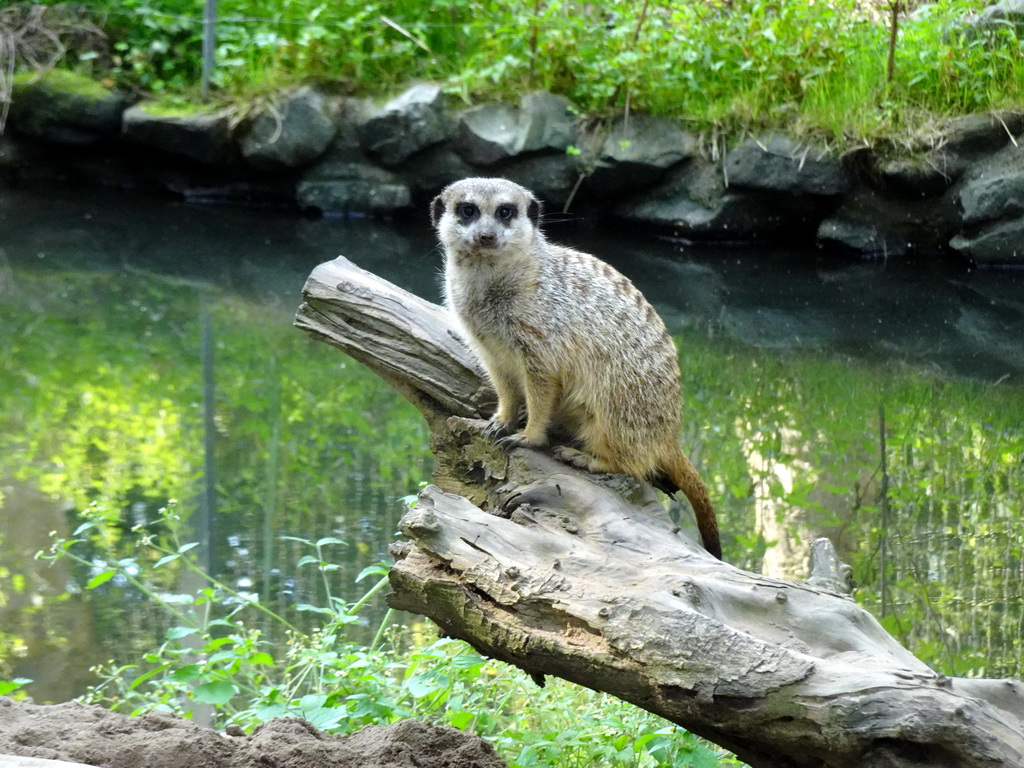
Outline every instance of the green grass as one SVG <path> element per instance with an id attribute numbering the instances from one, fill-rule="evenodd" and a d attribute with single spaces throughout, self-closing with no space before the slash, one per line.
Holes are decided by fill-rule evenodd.
<path id="1" fill-rule="evenodd" d="M 1024 51 L 1016 27 L 1005 25 L 974 36 L 964 35 L 959 20 L 987 5 L 987 0 L 938 0 L 901 20 L 893 81 L 887 82 L 888 20 L 863 0 L 773 2 L 758 0 L 653 3 L 648 0 L 611 0 L 600 4 L 561 0 L 511 4 L 488 0 L 452 0 L 442 5 L 424 0 L 223 0 L 219 5 L 217 67 L 213 80 L 222 97 L 244 103 L 280 88 L 311 80 L 343 92 L 380 96 L 423 78 L 444 83 L 454 98 L 469 102 L 498 99 L 516 101 L 522 92 L 543 88 L 568 96 L 580 111 L 600 115 L 636 108 L 683 119 L 696 128 L 732 132 L 778 126 L 851 143 L 890 134 L 909 134 L 936 117 L 1019 105 L 1024 99 Z M 110 39 L 107 50 L 72 50 L 68 60 L 129 87 L 153 92 L 194 93 L 201 68 L 201 0 L 98 0 L 91 5 L 93 18 Z"/>

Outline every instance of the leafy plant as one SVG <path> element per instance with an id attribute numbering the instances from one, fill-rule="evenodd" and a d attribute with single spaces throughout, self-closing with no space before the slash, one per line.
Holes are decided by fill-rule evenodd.
<path id="1" fill-rule="evenodd" d="M 771 0 L 653 4 L 646 0 L 612 0 L 599 4 L 560 0 L 513 4 L 484 0 L 452 0 L 440 6 L 425 0 L 408 0 L 404 3 L 307 0 L 224 0 L 219 4 L 217 66 L 212 77 L 222 92 L 244 100 L 292 83 L 315 80 L 339 89 L 377 96 L 414 80 L 435 79 L 464 99 L 517 99 L 522 92 L 542 88 L 565 94 L 583 111 L 600 114 L 610 110 L 642 109 L 686 119 L 698 127 L 740 129 L 775 125 L 850 140 L 910 131 L 934 115 L 997 108 L 1018 102 L 1024 90 L 1024 64 L 1018 26 L 1002 22 L 981 29 L 965 25 L 965 19 L 985 6 L 984 0 L 940 0 L 899 16 L 898 28 L 876 3 L 857 0 L 778 2 Z M 198 0 L 97 0 L 89 9 L 112 43 L 106 54 L 84 51 L 77 58 L 127 86 L 157 92 L 195 93 L 201 67 L 202 3 Z"/>
<path id="2" fill-rule="evenodd" d="M 113 519 L 107 509 L 97 503 L 82 513 L 83 521 L 70 539 L 57 539 L 44 557 L 55 561 L 68 557 L 94 573 L 85 588 L 93 591 L 118 578 L 128 582 L 173 618 L 159 647 L 146 653 L 140 663 L 102 665 L 95 669 L 101 680 L 83 700 L 135 714 L 159 708 L 189 716 L 197 705 L 212 705 L 218 725 L 235 724 L 247 728 L 274 717 L 301 716 L 323 730 L 351 732 L 369 724 L 385 724 L 409 717 L 427 718 L 488 737 L 513 766 L 705 766 L 740 765 L 679 728 L 607 696 L 555 681 L 539 691 L 529 678 L 510 667 L 482 658 L 461 641 L 419 639 L 384 618 L 370 645 L 355 644 L 347 635 L 348 627 L 364 622 L 360 612 L 387 583 L 387 567 L 369 566 L 356 580 L 377 576 L 377 582 L 352 604 L 333 596 L 329 574 L 337 569 L 326 552 L 346 544 L 335 537 L 297 541 L 308 550 L 296 567 L 314 567 L 322 575 L 322 600 L 296 608 L 322 616 L 322 625 L 307 633 L 266 609 L 255 594 L 242 594 L 200 572 L 190 555 L 194 545 L 180 543 L 175 505 L 169 504 L 134 558 L 104 559 L 95 545 Z M 152 579 L 161 569 L 187 569 L 208 583 L 194 593 L 165 593 Z M 288 629 L 286 644 L 271 644 L 245 619 L 260 610 Z M 26 681 L 5 684 L 11 691 Z"/>

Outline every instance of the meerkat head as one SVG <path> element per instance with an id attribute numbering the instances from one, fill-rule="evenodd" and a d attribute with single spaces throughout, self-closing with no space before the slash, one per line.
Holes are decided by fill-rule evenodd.
<path id="1" fill-rule="evenodd" d="M 526 188 L 505 179 L 468 178 L 454 183 L 444 189 L 434 200 L 431 207 L 431 219 L 445 248 L 458 257 L 498 258 L 512 250 L 520 251 L 530 245 L 538 234 L 542 211 L 541 203 Z"/>

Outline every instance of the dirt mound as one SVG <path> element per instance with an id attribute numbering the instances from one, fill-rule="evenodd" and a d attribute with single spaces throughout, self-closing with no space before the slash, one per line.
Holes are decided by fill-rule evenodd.
<path id="1" fill-rule="evenodd" d="M 388 726 L 370 726 L 350 736 L 327 735 L 301 719 L 276 719 L 256 727 L 250 735 L 228 736 L 171 714 L 155 712 L 138 717 L 129 717 L 97 707 L 78 704 L 38 705 L 0 697 L 0 766 L 4 763 L 3 755 L 62 760 L 112 768 L 508 768 L 486 741 L 451 728 L 434 726 L 411 720 Z"/>

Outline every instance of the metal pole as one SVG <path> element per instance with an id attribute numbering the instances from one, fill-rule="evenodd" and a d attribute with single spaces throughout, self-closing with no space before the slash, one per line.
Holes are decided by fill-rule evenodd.
<path id="1" fill-rule="evenodd" d="M 215 63 L 217 0 L 205 0 L 203 26 L 203 46 L 201 92 L 202 97 L 205 101 L 209 95 L 209 87 Z"/>
<path id="2" fill-rule="evenodd" d="M 215 343 L 210 307 L 211 297 L 204 293 L 201 303 L 201 328 L 200 351 L 203 399 L 203 440 L 204 444 L 203 481 L 199 519 L 196 526 L 200 545 L 201 567 L 212 576 L 218 576 L 216 520 L 216 510 L 215 443 L 216 439 L 214 355 Z"/>

